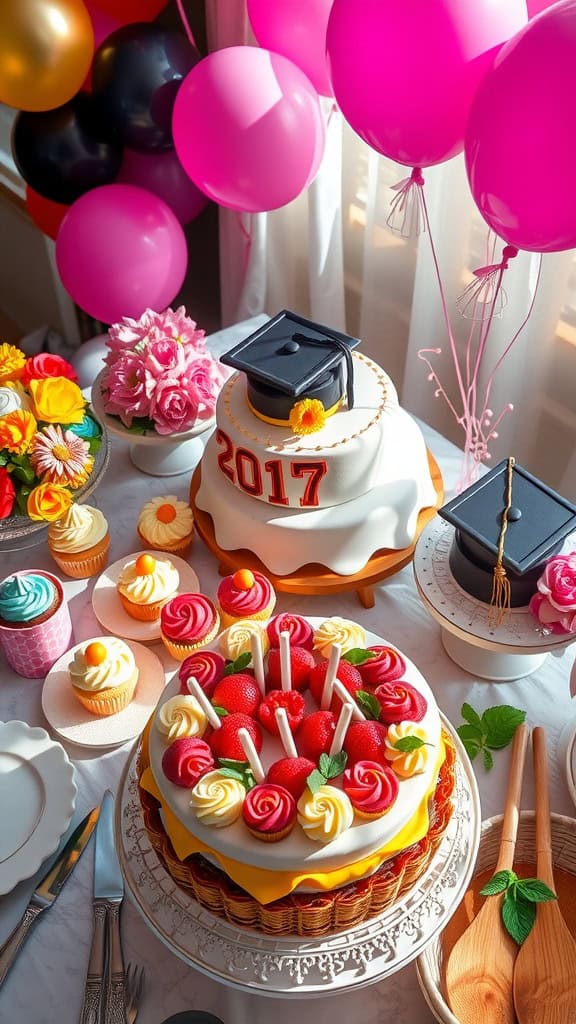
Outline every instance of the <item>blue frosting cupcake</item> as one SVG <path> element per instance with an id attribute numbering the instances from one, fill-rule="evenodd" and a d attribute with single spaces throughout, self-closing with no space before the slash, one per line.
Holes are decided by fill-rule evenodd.
<path id="1" fill-rule="evenodd" d="M 56 608 L 60 600 L 58 590 L 49 577 L 43 574 L 34 572 L 24 572 L 15 574 L 4 579 L 0 585 L 0 620 L 13 628 L 24 627 L 35 625 L 48 617 Z"/>

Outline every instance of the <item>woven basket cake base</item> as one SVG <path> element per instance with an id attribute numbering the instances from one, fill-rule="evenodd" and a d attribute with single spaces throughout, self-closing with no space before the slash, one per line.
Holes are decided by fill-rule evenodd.
<path id="1" fill-rule="evenodd" d="M 431 802 L 429 831 L 420 841 L 388 860 L 371 876 L 333 891 L 318 893 L 293 893 L 264 906 L 234 883 L 225 873 L 197 853 L 181 861 L 177 858 L 161 821 L 159 801 L 140 787 L 139 792 L 146 829 L 155 852 L 172 878 L 204 907 L 233 924 L 261 931 L 268 935 L 280 936 L 318 937 L 351 928 L 380 913 L 406 894 L 424 874 L 441 842 L 452 815 L 451 797 L 454 786 L 455 749 L 448 734 L 443 732 L 446 755 Z M 147 766 L 141 756 L 138 761 L 138 777 Z"/>

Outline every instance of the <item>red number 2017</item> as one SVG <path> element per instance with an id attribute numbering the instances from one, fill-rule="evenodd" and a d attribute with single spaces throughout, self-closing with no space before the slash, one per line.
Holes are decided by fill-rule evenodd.
<path id="1" fill-rule="evenodd" d="M 222 429 L 218 428 L 216 435 L 216 442 L 225 446 L 217 455 L 219 468 L 233 484 L 238 479 L 238 486 L 247 493 L 253 496 L 263 495 L 262 473 L 258 459 L 249 449 L 242 447 L 235 448 L 233 442 Z M 300 507 L 318 507 L 320 483 L 327 471 L 327 463 L 323 460 L 316 461 L 294 461 L 290 463 L 290 474 L 295 479 L 307 478 L 303 494 L 300 500 Z M 286 494 L 282 460 L 274 459 L 264 462 L 264 472 L 270 476 L 271 492 L 266 498 L 271 504 L 288 505 L 289 500 Z"/>

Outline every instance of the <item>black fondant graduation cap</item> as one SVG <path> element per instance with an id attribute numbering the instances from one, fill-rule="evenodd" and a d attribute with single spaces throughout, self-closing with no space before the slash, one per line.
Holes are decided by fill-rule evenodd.
<path id="1" fill-rule="evenodd" d="M 357 339 L 284 310 L 262 326 L 255 332 L 221 357 L 223 363 L 245 373 L 247 377 L 248 399 L 255 412 L 274 420 L 287 421 L 294 402 L 301 398 L 316 398 L 322 402 L 326 411 L 338 404 L 346 391 L 349 409 L 353 404 L 353 385 L 352 350 L 360 343 Z"/>
<path id="2" fill-rule="evenodd" d="M 510 488 L 508 493 L 508 460 L 504 460 L 490 472 L 439 510 L 439 515 L 457 528 L 449 557 L 450 568 L 458 583 L 469 593 L 481 600 L 490 603 L 493 573 L 498 557 L 503 518 L 510 497 L 501 559 L 511 584 L 511 605 L 516 606 L 527 604 L 534 591 L 544 563 L 561 548 L 565 540 L 576 528 L 576 507 L 516 463 L 511 469 Z"/>

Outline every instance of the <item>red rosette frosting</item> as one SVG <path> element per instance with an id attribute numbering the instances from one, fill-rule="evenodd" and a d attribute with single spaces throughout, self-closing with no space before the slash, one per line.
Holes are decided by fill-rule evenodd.
<path id="1" fill-rule="evenodd" d="M 248 791 L 242 807 L 243 820 L 250 829 L 268 835 L 284 831 L 292 825 L 296 817 L 296 801 L 290 792 L 284 787 L 280 785 L 267 783 L 260 783 Z"/>
<path id="2" fill-rule="evenodd" d="M 193 788 L 198 779 L 214 767 L 214 759 L 209 746 L 203 739 L 188 737 L 177 738 L 165 751 L 162 760 L 162 768 L 167 779 L 175 785 L 185 788 Z"/>
<path id="3" fill-rule="evenodd" d="M 370 760 L 362 760 L 344 770 L 343 788 L 355 810 L 368 816 L 383 814 L 392 806 L 399 792 L 399 782 L 393 770 L 389 767 Z"/>
<path id="4" fill-rule="evenodd" d="M 216 610 L 210 599 L 201 594 L 180 594 L 170 599 L 161 609 L 161 629 L 168 639 L 184 642 L 197 642 L 210 634 L 216 624 Z"/>
<path id="5" fill-rule="evenodd" d="M 271 648 L 280 648 L 280 632 L 289 632 L 291 647 L 302 647 L 312 652 L 313 646 L 314 630 L 310 623 L 302 616 L 285 612 L 278 614 L 271 619 L 267 626 L 267 633 Z"/>
<path id="6" fill-rule="evenodd" d="M 274 592 L 270 580 L 255 570 L 252 574 L 254 578 L 254 584 L 247 589 L 239 588 L 234 582 L 234 574 L 224 578 L 219 585 L 217 592 L 217 599 L 223 611 L 238 618 L 247 618 L 256 613 L 263 611 L 274 600 Z"/>
<path id="7" fill-rule="evenodd" d="M 184 694 L 192 693 L 187 684 L 189 679 L 194 678 L 210 699 L 217 684 L 223 676 L 226 660 L 221 654 L 212 651 L 202 650 L 189 655 L 181 664 L 179 671 L 180 688 L 179 693 Z"/>
<path id="8" fill-rule="evenodd" d="M 360 671 L 364 685 L 375 687 L 384 682 L 400 679 L 404 673 L 406 668 L 405 660 L 397 650 L 386 645 L 375 645 L 367 649 L 376 655 L 356 667 Z"/>
<path id="9" fill-rule="evenodd" d="M 410 684 L 402 679 L 390 682 L 385 682 L 376 687 L 374 694 L 381 706 L 379 721 L 384 724 L 389 725 L 404 721 L 420 722 L 424 717 L 427 710 L 427 702 L 424 696 Z"/>

